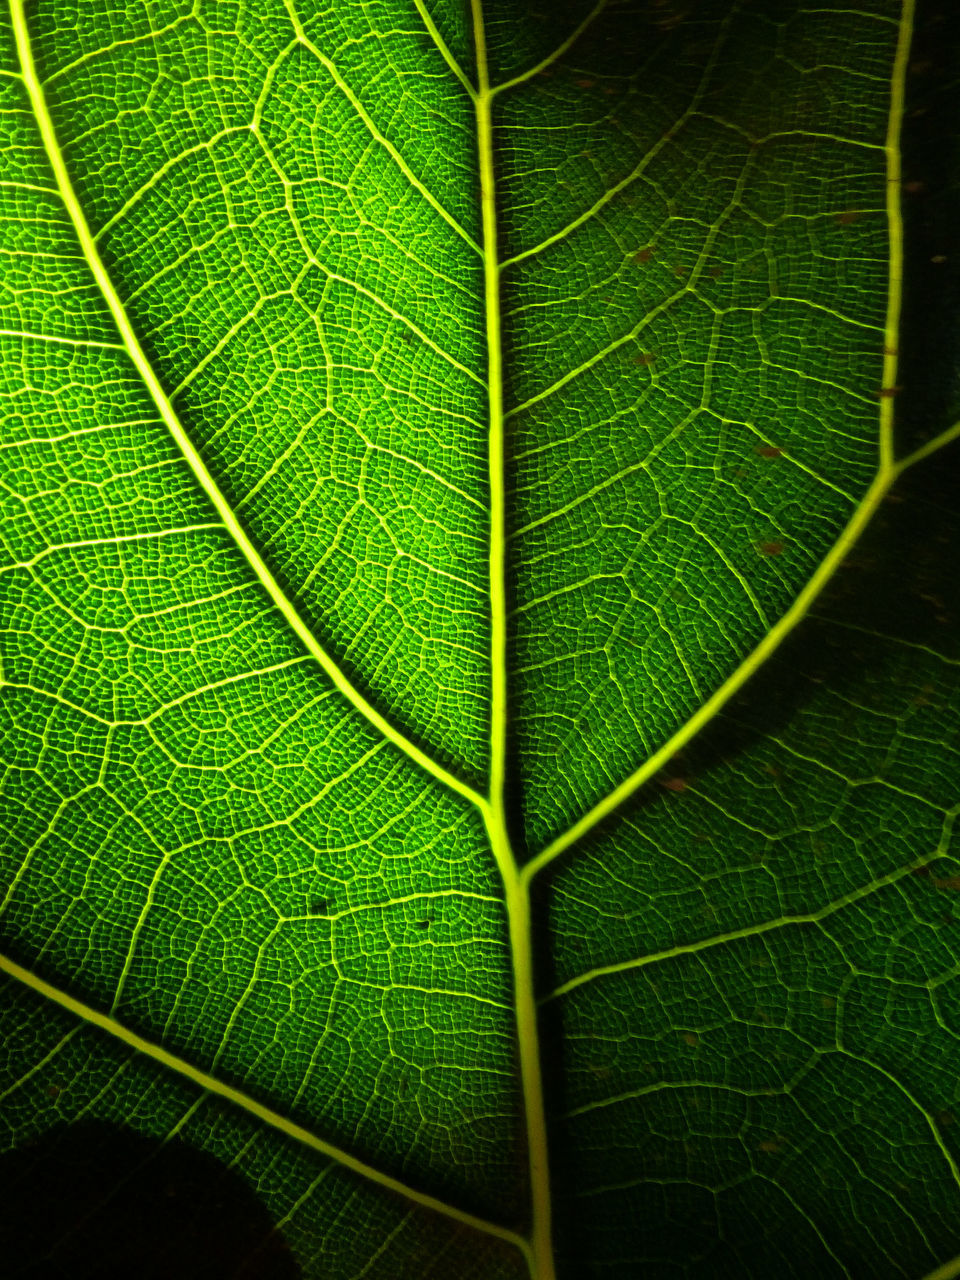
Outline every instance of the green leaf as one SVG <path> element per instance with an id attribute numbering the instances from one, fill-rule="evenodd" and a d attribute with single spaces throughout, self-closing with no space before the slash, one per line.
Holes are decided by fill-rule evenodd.
<path id="1" fill-rule="evenodd" d="M 4 1252 L 25 1274 L 367 1277 L 859 1277 L 951 1275 L 960 1206 L 960 864 L 952 836 L 960 777 L 957 527 L 946 446 L 956 438 L 955 308 L 919 261 L 937 235 L 906 198 L 928 182 L 942 211 L 956 208 L 954 169 L 904 120 L 955 101 L 954 28 L 915 16 L 913 0 L 570 0 L 538 9 L 510 0 L 277 0 L 81 6 L 12 0 L 2 38 L 2 482 L 2 1038 Z M 931 314 L 944 358 L 923 365 Z"/>

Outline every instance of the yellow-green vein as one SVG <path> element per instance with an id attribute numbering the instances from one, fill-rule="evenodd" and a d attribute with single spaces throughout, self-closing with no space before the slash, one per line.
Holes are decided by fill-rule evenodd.
<path id="1" fill-rule="evenodd" d="M 548 1144 L 534 980 L 533 944 L 529 897 L 518 868 L 508 832 L 505 803 L 507 734 L 508 730 L 505 468 L 502 344 L 495 174 L 493 156 L 492 94 L 489 79 L 482 0 L 471 0 L 476 52 L 478 86 L 475 103 L 482 217 L 488 371 L 490 537 L 489 555 L 491 674 L 490 787 L 485 819 L 491 847 L 504 887 L 513 974 L 516 1035 L 526 1133 L 530 1190 L 530 1251 L 527 1255 L 532 1280 L 554 1280 L 551 1195 Z"/>
<path id="2" fill-rule="evenodd" d="M 590 10 L 581 22 L 572 32 L 554 51 L 526 71 L 490 89 L 491 97 L 527 81 L 539 74 L 564 55 L 580 38 L 607 6 L 608 0 L 597 0 L 592 10 Z"/>
<path id="3" fill-rule="evenodd" d="M 476 98 L 476 91 L 443 39 L 432 17 L 423 0 L 413 0 L 424 26 L 447 65 L 474 102 Z"/>
<path id="4" fill-rule="evenodd" d="M 354 686 L 318 642 L 253 545 L 183 427 L 137 337 L 124 306 L 105 267 L 70 179 L 37 72 L 22 0 L 11 0 L 11 18 L 22 76 L 56 183 L 85 259 L 117 327 L 125 351 L 140 376 L 163 421 L 224 526 L 282 616 L 337 689 L 374 728 L 434 778 L 482 808 L 486 801 L 470 786 L 441 766 L 385 719 Z"/>
<path id="5" fill-rule="evenodd" d="M 893 458 L 893 395 L 879 395 L 879 467 L 873 482 L 831 549 L 788 610 L 730 676 L 684 725 L 635 771 L 563 833 L 557 837 L 526 865 L 522 873 L 526 883 L 618 808 L 703 729 L 741 687 L 768 660 L 805 616 L 866 526 L 887 491 L 906 464 L 932 451 L 935 441 L 899 465 Z M 889 265 L 884 356 L 881 391 L 894 389 L 897 367 L 897 340 L 902 292 L 902 223 L 900 215 L 900 131 L 902 126 L 906 71 L 913 24 L 914 0 L 903 0 L 891 81 L 889 118 L 885 145 L 887 198 L 889 225 Z M 936 438 L 942 443 L 954 438 L 953 428 Z"/>
<path id="6" fill-rule="evenodd" d="M 915 0 L 903 0 L 891 85 L 890 109 L 885 144 L 886 168 L 886 204 L 889 244 L 889 276 L 884 345 L 884 357 L 881 381 L 879 454 L 881 469 L 894 464 L 894 402 L 898 364 L 898 337 L 902 299 L 903 247 L 901 145 L 901 134 L 904 111 L 906 72 L 911 44 Z"/>
<path id="7" fill-rule="evenodd" d="M 500 1225 L 464 1211 L 437 1198 L 421 1192 L 369 1165 L 323 1139 L 240 1090 L 201 1070 L 157 1044 L 134 1032 L 113 1018 L 76 999 L 67 993 L 38 977 L 6 956 L 0 955 L 0 971 L 87 1024 L 109 1035 L 135 1053 L 141 1054 L 206 1091 L 240 1108 L 289 1138 L 302 1144 L 365 1179 L 418 1205 L 485 1234 L 506 1241 L 529 1256 L 529 1244 L 522 1236 Z"/>
<path id="8" fill-rule="evenodd" d="M 293 6 L 292 0 L 283 0 L 298 40 L 321 64 L 362 121 L 373 139 L 382 147 L 410 183 L 454 231 L 477 253 L 481 253 L 481 248 L 460 224 L 445 208 L 414 173 L 394 145 L 378 128 L 360 101 L 329 58 L 310 40 Z"/>
<path id="9" fill-rule="evenodd" d="M 524 867 L 523 876 L 527 882 L 612 813 L 642 786 L 703 729 L 755 672 L 771 657 L 804 617 L 866 526 L 897 474 L 891 469 L 879 474 L 825 558 L 790 607 L 753 650 L 704 704 L 651 756 L 616 788 L 595 805 L 574 824 L 550 843 Z"/>
<path id="10" fill-rule="evenodd" d="M 816 911 L 774 918 L 722 934 L 713 935 L 652 953 L 588 970 L 566 981 L 543 998 L 540 1003 L 548 1003 L 600 978 L 637 970 L 667 961 L 683 955 L 693 955 L 742 940 L 754 938 L 786 928 L 816 925 L 845 908 L 909 877 L 947 849 L 957 809 L 946 816 L 938 850 L 928 850 L 908 863 L 851 891 L 840 898 L 827 903 Z"/>

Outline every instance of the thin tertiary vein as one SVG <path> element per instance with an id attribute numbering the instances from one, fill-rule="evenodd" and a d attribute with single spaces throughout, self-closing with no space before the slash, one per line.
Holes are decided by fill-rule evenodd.
<path id="1" fill-rule="evenodd" d="M 85 259 L 117 327 L 124 348 L 158 410 L 160 416 L 198 482 L 252 571 L 295 634 L 341 694 L 376 730 L 434 778 L 483 809 L 487 802 L 470 786 L 437 763 L 395 727 L 360 693 L 317 640 L 250 540 L 184 428 L 134 332 L 133 325 L 107 271 L 68 174 L 36 68 L 22 0 L 11 0 L 11 16 L 22 77 L 59 191 Z"/>
<path id="2" fill-rule="evenodd" d="M 5 956 L 0 955 L 0 971 L 85 1023 L 111 1036 L 129 1049 L 148 1058 L 211 1094 L 241 1108 L 280 1133 L 304 1145 L 367 1180 L 416 1204 L 483 1233 L 508 1242 L 527 1254 L 530 1247 L 521 1236 L 499 1224 L 466 1212 L 435 1197 L 424 1193 L 364 1162 L 272 1109 L 241 1090 L 226 1083 L 133 1031 L 117 1020 L 78 1000 Z"/>
<path id="3" fill-rule="evenodd" d="M 412 171 L 395 146 L 378 128 L 351 88 L 343 78 L 330 58 L 325 55 L 307 35 L 291 0 L 283 0 L 298 40 L 317 60 L 325 69 L 366 127 L 371 136 L 388 154 L 409 182 L 468 245 L 482 256 L 481 248 L 460 224 Z"/>
<path id="4" fill-rule="evenodd" d="M 600 978 L 638 970 L 683 956 L 694 955 L 739 941 L 755 938 L 786 928 L 818 925 L 838 912 L 910 877 L 937 855 L 928 851 L 904 865 L 849 892 L 814 911 L 781 916 L 721 934 L 713 935 L 656 952 L 588 970 L 563 983 L 541 999 L 541 1004 L 548 1003 Z M 953 824 L 956 809 L 946 816 L 941 843 L 943 848 Z"/>
<path id="5" fill-rule="evenodd" d="M 891 486 L 908 466 L 960 435 L 960 424 L 956 424 L 898 463 L 894 458 L 893 433 L 893 396 L 881 396 L 879 410 L 878 467 L 873 482 L 832 547 L 791 606 L 713 695 L 648 759 L 569 828 L 554 839 L 523 868 L 525 884 L 611 814 L 647 782 L 705 726 L 776 651 L 806 615 L 867 524 Z M 894 390 L 898 364 L 897 339 L 902 298 L 903 239 L 900 207 L 901 187 L 900 136 L 903 120 L 906 72 L 912 34 L 915 0 L 903 0 L 891 80 L 890 109 L 885 146 L 888 219 L 890 228 L 887 302 L 882 387 Z"/>
<path id="6" fill-rule="evenodd" d="M 490 92 L 491 98 L 496 95 L 527 81 L 539 74 L 562 57 L 580 38 L 607 6 L 608 0 L 597 0 L 594 6 L 567 38 L 548 55 L 526 71 L 491 88 Z"/>
<path id="7" fill-rule="evenodd" d="M 477 92 L 441 35 L 426 5 L 423 0 L 413 0 L 423 23 L 434 44 L 448 66 L 471 98 L 475 103 L 477 96 Z"/>

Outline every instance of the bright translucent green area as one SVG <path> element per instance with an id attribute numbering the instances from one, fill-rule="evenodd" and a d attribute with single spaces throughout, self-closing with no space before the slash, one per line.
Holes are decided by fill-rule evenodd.
<path id="1" fill-rule="evenodd" d="M 960 772 L 955 736 L 960 656 L 946 639 L 955 603 L 911 528 L 876 543 L 887 570 L 847 608 L 842 591 L 813 600 L 900 470 L 891 433 L 901 242 L 897 143 L 913 6 L 894 0 L 525 5 L 414 0 L 72 6 L 13 2 L 0 74 L 2 755 L 0 921 L 7 1000 L 0 1030 L 5 1144 L 12 1148 L 83 1117 L 131 1126 L 158 1146 L 185 1141 L 228 1165 L 255 1191 L 308 1277 L 587 1278 L 920 1275 L 960 1250 L 960 1099 L 952 1067 L 960 1015 L 951 836 Z M 938 550 L 955 525 L 920 502 Z M 933 603 L 921 637 L 900 623 Z"/>

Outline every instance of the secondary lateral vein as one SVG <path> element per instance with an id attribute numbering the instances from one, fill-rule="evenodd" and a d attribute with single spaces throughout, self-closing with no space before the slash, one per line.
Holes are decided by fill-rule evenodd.
<path id="1" fill-rule="evenodd" d="M 424 0 L 414 0 L 415 5 L 426 29 L 445 62 L 464 88 L 474 103 L 476 102 L 477 92 L 453 55 L 449 47 L 442 37 L 426 5 Z"/>
<path id="2" fill-rule="evenodd" d="M 491 97 L 531 79 L 562 57 L 580 38 L 607 6 L 608 0 L 597 0 L 593 8 L 567 38 L 551 53 L 526 71 L 489 89 Z"/>
<path id="3" fill-rule="evenodd" d="M 473 250 L 482 256 L 481 248 L 461 225 L 445 208 L 412 171 L 395 146 L 383 135 L 333 63 L 308 37 L 294 9 L 292 0 L 283 0 L 292 25 L 299 41 L 317 60 L 325 69 L 364 124 L 375 141 L 381 145 L 410 183 L 434 209 Z"/>
<path id="4" fill-rule="evenodd" d="M 469 785 L 442 767 L 383 717 L 349 680 L 318 642 L 253 545 L 183 427 L 138 340 L 130 320 L 100 256 L 99 251 L 68 174 L 36 68 L 22 0 L 11 0 L 11 17 L 23 80 L 60 194 L 87 263 L 117 327 L 124 348 L 154 402 L 163 421 L 228 532 L 282 616 L 337 689 L 358 712 L 389 741 L 433 777 L 483 810 L 487 801 Z"/>
<path id="5" fill-rule="evenodd" d="M 240 1090 L 201 1070 L 157 1044 L 134 1032 L 113 1018 L 76 999 L 5 956 L 0 954 L 0 971 L 89 1025 L 110 1035 L 131 1050 L 141 1054 L 206 1091 L 239 1107 L 288 1137 L 299 1142 L 363 1178 L 418 1205 L 488 1235 L 504 1240 L 529 1255 L 529 1245 L 523 1237 L 499 1224 L 469 1213 L 412 1187 L 351 1155 Z"/>
<path id="6" fill-rule="evenodd" d="M 883 889 L 915 874 L 918 868 L 925 866 L 936 855 L 926 851 L 922 856 L 854 890 L 812 912 L 781 916 L 739 929 L 685 943 L 657 952 L 588 970 L 560 985 L 542 999 L 540 1003 L 545 1004 L 602 977 L 637 970 L 684 955 L 692 955 L 740 940 L 753 938 L 785 928 L 819 923 L 843 909 Z"/>
<path id="7" fill-rule="evenodd" d="M 527 882 L 607 817 L 651 778 L 717 714 L 745 683 L 774 653 L 802 620 L 866 525 L 898 474 L 893 468 L 880 472 L 827 555 L 789 608 L 709 699 L 648 759 L 569 828 L 558 836 L 524 867 L 523 878 Z"/>
<path id="8" fill-rule="evenodd" d="M 540 253 L 548 247 L 565 239 L 575 230 L 594 217 L 622 191 L 639 179 L 665 146 L 669 144 L 679 131 L 696 112 L 716 63 L 735 9 L 722 21 L 720 31 L 691 102 L 673 126 L 652 145 L 631 172 L 623 179 L 612 186 L 583 213 L 538 244 L 517 254 L 502 264 L 503 269 Z M 585 28 L 606 5 L 602 2 L 592 11 L 570 39 L 553 56 L 560 56 L 576 40 Z M 527 77 L 523 76 L 502 85 L 500 89 L 509 87 Z M 552 60 L 548 59 L 528 73 L 533 75 Z"/>
<path id="9" fill-rule="evenodd" d="M 742 687 L 746 680 L 768 660 L 805 616 L 863 530 L 892 484 L 904 470 L 960 435 L 960 422 L 942 433 L 900 462 L 895 461 L 893 435 L 893 397 L 880 398 L 878 464 L 876 477 L 831 549 L 784 615 L 698 711 L 687 720 L 656 753 L 570 827 L 558 836 L 524 867 L 522 874 L 525 884 L 626 801 L 704 727 Z M 891 79 L 890 106 L 885 146 L 887 207 L 890 231 L 889 276 L 885 329 L 886 338 L 882 376 L 884 387 L 894 387 L 897 370 L 897 338 L 902 297 L 902 240 L 900 136 L 904 111 L 905 81 L 913 27 L 915 0 L 903 0 Z"/>

